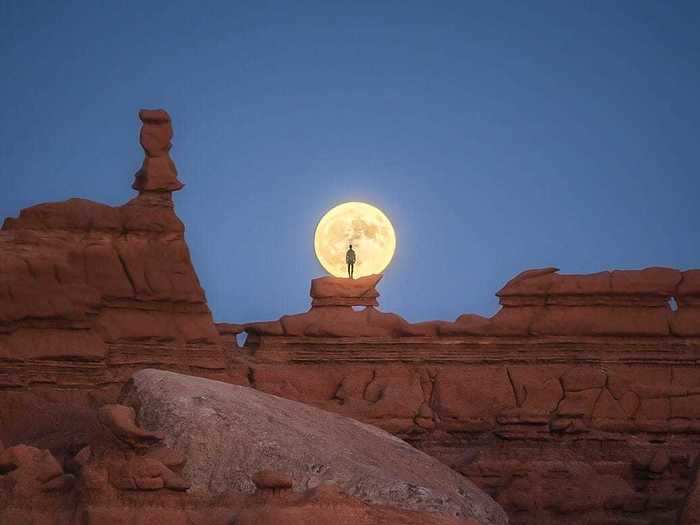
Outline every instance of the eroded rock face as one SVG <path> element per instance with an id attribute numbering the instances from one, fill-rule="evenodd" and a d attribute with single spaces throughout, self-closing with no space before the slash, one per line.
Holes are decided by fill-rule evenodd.
<path id="1" fill-rule="evenodd" d="M 683 507 L 680 519 L 678 523 L 680 525 L 700 525 L 700 471 L 698 467 L 700 463 L 695 465 L 693 479 L 685 501 Z"/>
<path id="2" fill-rule="evenodd" d="M 252 493 L 255 488 L 253 479 L 262 468 L 285 471 L 297 490 L 313 488 L 324 482 L 333 482 L 342 492 L 371 504 L 386 505 L 405 510 L 437 513 L 453 518 L 471 518 L 485 525 L 508 523 L 505 514 L 493 501 L 468 481 L 437 461 L 387 433 L 359 422 L 288 400 L 267 395 L 248 388 L 158 370 L 142 370 L 134 375 L 126 390 L 123 402 L 137 407 L 138 420 L 147 429 L 164 433 L 166 444 L 184 450 L 188 460 L 183 473 L 192 485 L 192 492 L 216 494 L 231 489 Z"/>
<path id="3" fill-rule="evenodd" d="M 141 140 L 147 159 L 136 183 L 139 195 L 124 205 L 115 207 L 80 199 L 35 205 L 20 212 L 19 217 L 6 219 L 0 232 L 0 393 L 0 418 L 5 438 L 27 439 L 26 425 L 34 426 L 29 435 L 58 435 L 61 420 L 54 411 L 72 410 L 73 417 L 83 417 L 70 407 L 86 387 L 97 389 L 96 398 L 114 396 L 133 371 L 149 363 L 181 370 L 215 374 L 226 367 L 221 342 L 192 263 L 184 235 L 184 226 L 175 213 L 171 192 L 182 186 L 175 178 L 168 154 L 172 132 L 169 115 L 161 110 L 144 110 L 140 114 L 143 125 Z M 167 173 L 152 167 L 150 161 L 165 162 Z M 91 425 L 87 418 L 74 422 L 80 430 Z M 46 388 L 33 389 L 38 382 Z"/>

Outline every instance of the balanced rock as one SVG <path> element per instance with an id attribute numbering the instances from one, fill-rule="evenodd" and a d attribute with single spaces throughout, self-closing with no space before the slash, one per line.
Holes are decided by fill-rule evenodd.
<path id="1" fill-rule="evenodd" d="M 136 407 L 139 424 L 145 428 L 164 434 L 166 445 L 183 450 L 188 459 L 182 475 L 191 483 L 192 494 L 222 494 L 231 489 L 251 494 L 255 491 L 254 476 L 261 470 L 285 471 L 297 493 L 312 489 L 326 482 L 334 483 L 342 493 L 359 499 L 367 504 L 394 507 L 405 511 L 428 512 L 463 520 L 470 519 L 483 525 L 506 525 L 507 519 L 504 512 L 491 498 L 466 479 L 445 465 L 376 427 L 292 401 L 261 393 L 249 388 L 163 371 L 148 369 L 135 373 L 125 388 L 121 402 Z"/>
<path id="2" fill-rule="evenodd" d="M 311 306 L 378 306 L 377 298 L 379 294 L 375 285 L 384 277 L 380 274 L 374 274 L 356 279 L 342 278 L 328 276 L 312 279 L 310 293 L 313 300 Z"/>
<path id="3" fill-rule="evenodd" d="M 171 192 L 179 190 L 184 186 L 177 178 L 177 170 L 169 155 L 171 147 L 171 140 L 173 135 L 170 117 L 166 111 L 160 110 L 143 110 L 139 111 L 139 117 L 143 124 L 140 135 L 140 142 L 146 155 L 142 167 L 137 173 L 132 187 L 141 192 L 147 191 L 166 192 Z"/>

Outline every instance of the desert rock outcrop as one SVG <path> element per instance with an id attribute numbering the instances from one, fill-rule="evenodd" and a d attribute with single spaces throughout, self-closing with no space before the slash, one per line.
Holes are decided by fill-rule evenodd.
<path id="1" fill-rule="evenodd" d="M 512 279 L 499 293 L 502 308 L 492 317 L 464 313 L 455 320 L 414 323 L 376 308 L 378 276 L 363 280 L 321 278 L 313 282 L 311 310 L 267 322 L 214 323 L 185 244 L 184 227 L 175 212 L 172 193 L 182 187 L 169 155 L 172 133 L 170 118 L 161 109 L 141 112 L 144 162 L 133 184 L 140 194 L 123 206 L 109 206 L 82 199 L 35 205 L 6 220 L 0 230 L 0 438 L 6 447 L 27 446 L 41 453 L 24 454 L 51 463 L 46 451 L 62 466 L 62 473 L 44 483 L 19 481 L 34 463 L 15 468 L 3 462 L 0 488 L 25 487 L 41 494 L 40 504 L 10 510 L 1 518 L 12 524 L 29 511 L 61 525 L 75 513 L 64 496 L 83 489 L 99 501 L 85 509 L 85 525 L 113 520 L 115 491 L 130 503 L 119 515 L 124 523 L 145 523 L 156 519 L 185 524 L 183 506 L 199 504 L 180 490 L 167 488 L 162 469 L 150 461 L 126 462 L 132 456 L 154 459 L 177 475 L 187 462 L 182 451 L 164 445 L 133 419 L 98 412 L 100 406 L 117 403 L 120 389 L 136 370 L 160 368 L 247 386 L 331 411 L 386 429 L 459 471 L 502 504 L 514 525 L 590 524 L 657 525 L 677 522 L 682 508 L 695 509 L 698 498 L 690 494 L 700 431 L 700 271 L 652 268 L 567 276 L 554 268 L 529 269 Z M 232 501 L 207 502 L 211 523 L 228 523 Z M 150 491 L 117 489 L 106 474 L 136 486 L 164 486 Z M 290 504 L 315 506 L 329 495 L 320 494 Z M 106 435 L 113 441 L 108 455 L 99 445 Z"/>
<path id="2" fill-rule="evenodd" d="M 30 435 L 60 435 L 62 420 L 57 414 L 68 411 L 78 433 L 94 424 L 94 411 L 86 411 L 88 388 L 95 399 L 113 399 L 132 372 L 147 365 L 167 367 L 187 372 L 215 375 L 226 367 L 221 342 L 192 263 L 184 235 L 184 226 L 175 213 L 171 192 L 180 187 L 171 170 L 167 176 L 146 163 L 137 184 L 140 194 L 122 206 L 114 207 L 82 199 L 36 205 L 21 211 L 18 218 L 6 218 L 0 233 L 0 418 L 5 438 L 20 441 Z M 147 158 L 173 164 L 168 155 L 172 133 L 169 116 L 163 110 L 145 110 L 140 113 L 144 126 L 140 137 Z"/>
<path id="3" fill-rule="evenodd" d="M 372 504 L 386 505 L 410 511 L 431 512 L 457 518 L 471 518 L 485 525 L 507 524 L 505 514 L 493 501 L 468 481 L 439 462 L 398 439 L 376 428 L 295 402 L 261 393 L 251 389 L 164 371 L 143 370 L 136 373 L 126 388 L 122 402 L 137 407 L 138 422 L 146 428 L 164 433 L 167 445 L 183 450 L 188 459 L 183 474 L 191 484 L 193 493 L 221 494 L 232 488 L 250 494 L 255 490 L 254 479 L 261 469 L 282 470 L 290 477 L 296 490 L 312 489 L 324 482 L 332 482 L 344 493 Z"/>

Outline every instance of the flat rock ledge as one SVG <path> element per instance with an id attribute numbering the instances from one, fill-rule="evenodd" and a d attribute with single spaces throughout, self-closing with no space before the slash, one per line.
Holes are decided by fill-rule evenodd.
<path id="1" fill-rule="evenodd" d="M 432 512 L 461 519 L 472 519 L 483 525 L 506 525 L 509 521 L 501 507 L 472 483 L 442 463 L 378 428 L 297 402 L 262 393 L 250 388 L 160 370 L 146 369 L 134 374 L 124 390 L 121 403 L 135 407 L 139 424 L 146 429 L 164 434 L 167 445 L 184 451 L 189 460 L 182 474 L 191 484 L 190 492 L 214 495 L 236 490 L 246 493 L 255 493 L 254 475 L 264 469 L 285 472 L 291 480 L 295 491 L 303 491 L 329 483 L 348 495 L 358 498 L 370 504 L 385 505 L 407 510 Z"/>

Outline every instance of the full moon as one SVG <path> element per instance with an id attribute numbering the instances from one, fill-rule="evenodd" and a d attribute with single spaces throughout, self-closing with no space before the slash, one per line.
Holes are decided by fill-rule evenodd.
<path id="1" fill-rule="evenodd" d="M 346 259 L 346 252 L 351 243 L 356 254 L 356 261 L 354 267 L 354 277 L 356 278 L 383 272 L 392 260 L 396 246 L 396 238 L 394 228 L 385 214 L 376 207 L 360 202 L 347 202 L 334 207 L 323 216 L 316 229 L 314 242 L 315 252 L 320 263 L 329 274 L 338 277 L 348 277 Z"/>

